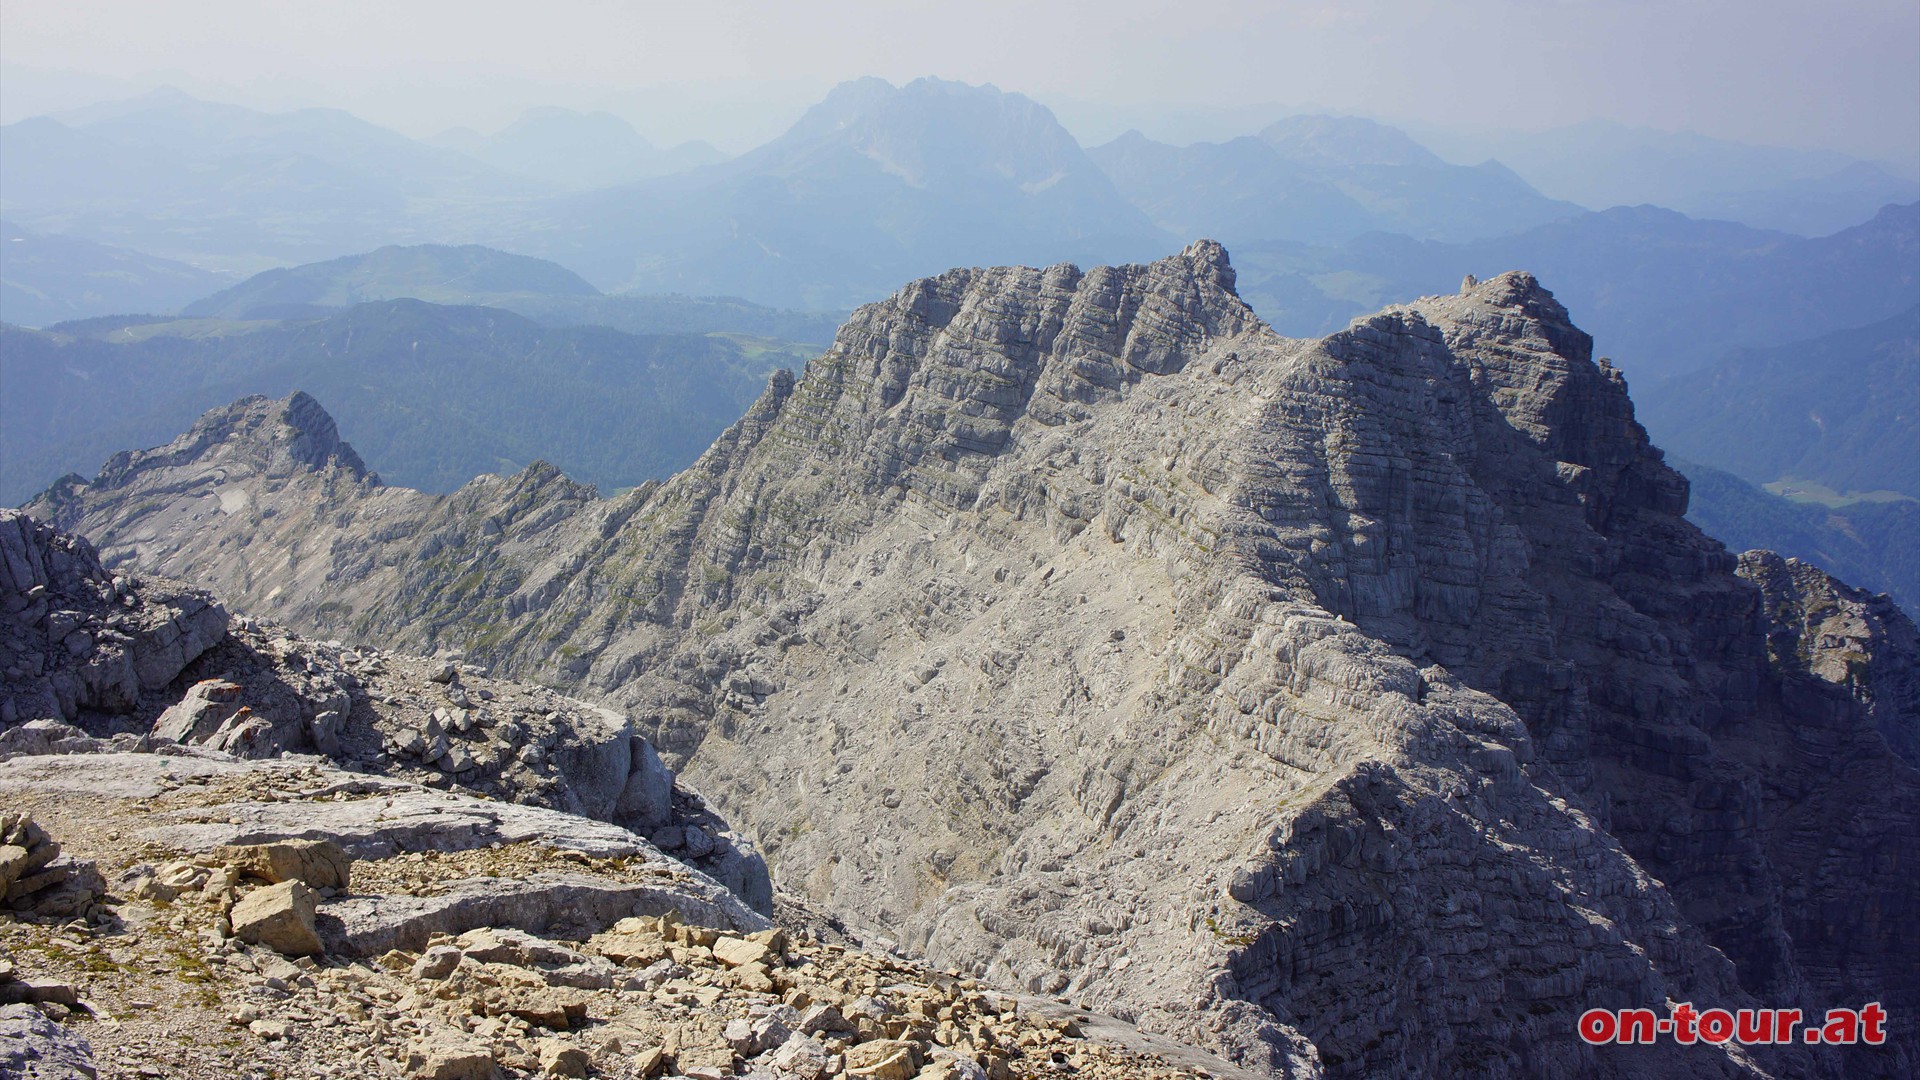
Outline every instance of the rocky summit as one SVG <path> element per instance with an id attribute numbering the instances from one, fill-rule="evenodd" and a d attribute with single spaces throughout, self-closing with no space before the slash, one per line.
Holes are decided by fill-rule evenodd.
<path id="1" fill-rule="evenodd" d="M 1764 553 L 1737 557 L 1684 521 L 1688 487 L 1636 423 L 1625 383 L 1539 281 L 1515 272 L 1379 313 L 1317 342 L 1278 337 L 1237 297 L 1226 251 L 1206 241 L 1152 265 L 952 270 L 859 310 L 798 379 L 784 373 L 692 468 L 608 499 L 542 465 L 436 497 L 380 485 L 311 398 L 251 399 L 212 413 L 169 447 L 117 456 L 96 479 L 67 478 L 26 511 L 100 545 L 99 603 L 122 575 L 186 578 L 254 619 L 554 686 L 625 718 L 628 739 L 695 786 L 781 885 L 859 934 L 991 987 L 1056 997 L 1272 1076 L 1909 1076 L 1920 1005 L 1920 916 L 1915 629 L 1896 606 Z M 1588 1007 L 1858 1006 L 1875 1000 L 1892 1018 L 1886 1047 L 1585 1046 L 1574 1021 Z M 428 693 L 357 760 L 399 781 L 524 791 L 533 779 L 434 758 Z M 33 621 L 42 672 L 79 662 L 86 650 L 54 641 Z M 32 699 L 75 722 L 93 706 L 54 687 Z"/>

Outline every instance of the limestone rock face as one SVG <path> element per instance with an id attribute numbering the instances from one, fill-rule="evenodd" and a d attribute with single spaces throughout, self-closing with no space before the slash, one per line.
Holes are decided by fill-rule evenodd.
<path id="1" fill-rule="evenodd" d="M 287 1076 L 410 1076 L 837 1077 L 854 1046 L 876 1041 L 875 1061 L 924 1060 L 918 1079 L 1053 1074 L 1064 1061 L 1081 1080 L 1258 1080 L 1255 1074 L 1109 1018 L 1004 994 L 902 958 L 776 929 L 720 886 L 618 827 L 545 808 L 495 803 L 296 759 L 244 760 L 210 752 L 20 755 L 0 763 L 0 801 L 50 823 L 79 851 L 117 869 L 121 887 L 88 922 L 0 919 L 0 1076 L 69 1080 L 94 1073 L 85 1034 L 112 1074 L 223 1080 L 273 1070 Z M 233 936 L 254 910 L 296 893 L 240 876 L 220 838 L 246 834 L 259 846 L 290 844 L 316 832 L 360 856 L 353 896 L 322 888 L 316 918 L 328 955 L 293 959 Z M 750 942 L 758 958 L 730 966 L 715 950 Z"/>
<path id="2" fill-rule="evenodd" d="M 1920 768 L 1920 635 L 1891 598 L 1850 587 L 1810 564 L 1761 550 L 1741 554 L 1737 573 L 1760 587 L 1769 620 L 1769 661 L 1787 683 L 1811 678 L 1837 687 L 1866 709 L 1891 749 L 1909 764 Z"/>
<path id="3" fill-rule="evenodd" d="M 514 542 L 523 559 L 544 549 L 540 532 L 555 516 L 592 500 L 593 489 L 568 481 L 549 465 L 539 462 L 512 480 L 484 477 L 444 500 L 383 486 L 339 437 L 332 419 L 306 394 L 281 399 L 250 398 L 206 414 L 192 430 L 165 447 L 115 456 L 91 482 L 69 476 L 34 501 L 27 513 L 86 536 L 101 531 L 96 512 L 110 503 L 134 528 L 110 530 L 119 540 L 107 555 L 110 563 L 195 570 L 195 583 L 259 616 L 302 615 L 301 623 L 324 635 L 407 643 L 409 651 L 432 653 L 447 637 L 432 619 L 402 625 L 385 621 L 372 600 L 371 577 L 407 591 L 410 602 L 440 605 L 451 615 L 465 605 L 487 560 L 471 561 L 481 541 Z M 334 549 L 313 549 L 283 560 L 270 571 L 233 544 L 242 536 L 288 553 L 350 508 L 365 512 L 366 535 Z M 433 579 L 402 584 L 381 565 L 381 552 L 390 546 L 436 561 Z M 169 476 L 171 487 L 163 496 L 151 486 L 158 475 Z"/>
<path id="4" fill-rule="evenodd" d="M 531 801 L 660 836 L 675 855 L 708 870 L 760 910 L 771 910 L 772 892 L 764 860 L 669 769 L 627 715 L 538 688 L 486 677 L 484 669 L 311 641 L 254 618 L 233 619 L 206 595 L 168 582 L 107 572 L 87 541 L 57 532 L 16 511 L 0 512 L 0 608 L 16 613 L 12 622 L 0 615 L 0 669 L 7 693 L 0 701 L 0 757 L 176 745 L 258 759 L 313 752 L 373 772 L 468 788 L 498 798 Z M 94 647 L 86 656 L 37 644 L 42 633 L 53 642 L 84 634 Z M 293 873 L 311 885 L 345 886 L 317 867 Z M 341 455 L 308 455 L 297 460 L 334 461 Z M 70 899 L 84 907 L 90 898 L 72 890 Z M 279 864 L 260 864 L 264 874 L 287 869 Z"/>
<path id="5" fill-rule="evenodd" d="M 205 594 L 164 580 L 136 586 L 135 579 L 106 571 L 93 547 L 83 539 L 60 534 L 16 510 L 0 509 L 0 664 L 0 728 L 38 719 L 73 721 L 84 711 L 117 712 L 135 709 L 143 694 L 160 690 L 226 634 L 228 613 Z"/>
<path id="6" fill-rule="evenodd" d="M 604 501 L 540 467 L 437 498 L 350 482 L 337 465 L 279 478 L 213 469 L 182 442 L 175 461 L 61 488 L 33 505 L 121 560 L 218 583 L 229 601 L 315 629 L 337 626 L 418 651 L 455 647 L 503 672 L 555 681 L 629 714 L 648 743 L 753 836 L 787 886 L 940 962 L 1002 984 L 1087 1002 L 1277 1076 L 1901 1075 L 1910 1050 L 1587 1048 L 1569 1033 L 1589 1005 L 1885 1003 L 1897 1027 L 1920 1016 L 1913 862 L 1920 857 L 1920 778 L 1893 748 L 1913 661 L 1891 643 L 1839 682 L 1780 659 L 1782 615 L 1725 550 L 1683 520 L 1688 489 L 1635 422 L 1625 385 L 1537 280 L 1515 272 L 1378 314 L 1320 342 L 1278 338 L 1236 297 L 1225 251 L 1205 241 L 1149 267 L 952 270 L 860 310 L 801 378 L 777 375 L 758 404 L 684 474 Z M 1887 643 L 1913 631 L 1896 610 L 1875 610 Z M 194 528 L 153 530 L 153 498 Z M 271 504 L 257 520 L 216 507 Z"/>

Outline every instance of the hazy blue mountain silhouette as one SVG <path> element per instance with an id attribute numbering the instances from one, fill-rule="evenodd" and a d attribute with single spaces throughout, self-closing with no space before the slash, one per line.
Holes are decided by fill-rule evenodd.
<path id="1" fill-rule="evenodd" d="M 601 286 L 649 292 L 726 293 L 768 304 L 812 308 L 844 308 L 885 295 L 902 282 L 956 265 L 1128 261 L 1154 256 L 1180 246 L 1125 200 L 1048 110 L 1022 95 L 926 78 L 898 88 L 876 78 L 841 84 L 780 137 L 734 160 L 690 172 L 565 200 L 554 212 L 556 226 L 503 245 L 565 262 Z"/>
<path id="2" fill-rule="evenodd" d="M 1162 227 L 1181 235 L 1209 235 L 1230 245 L 1272 240 L 1343 241 L 1371 231 L 1399 233 L 1419 239 L 1468 240 L 1507 234 L 1582 212 L 1580 206 L 1547 198 L 1497 161 L 1473 166 L 1451 165 L 1398 129 L 1360 118 L 1309 115 L 1286 118 L 1249 137 L 1179 147 L 1150 140 L 1135 130 L 1088 152 L 1124 194 Z"/>
<path id="3" fill-rule="evenodd" d="M 448 491 L 481 472 L 513 471 L 539 458 L 551 461 L 575 478 L 614 489 L 665 476 L 689 463 L 758 396 L 773 368 L 800 366 L 805 353 L 754 348 L 726 338 L 702 335 L 632 335 L 602 327 L 548 328 L 501 309 L 436 305 L 408 299 L 362 304 L 326 319 L 265 325 L 103 319 L 42 331 L 0 326 L 0 502 L 17 503 L 68 471 L 90 475 L 113 451 L 165 443 L 205 410 L 252 393 L 280 396 L 304 388 L 324 403 L 369 465 L 393 482 L 432 491 Z"/>

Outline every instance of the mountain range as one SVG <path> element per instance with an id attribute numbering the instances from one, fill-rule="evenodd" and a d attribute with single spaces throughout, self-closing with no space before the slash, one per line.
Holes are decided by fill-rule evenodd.
<path id="1" fill-rule="evenodd" d="M 1751 227 L 1812 236 L 1828 235 L 1863 221 L 1885 204 L 1920 202 L 1920 180 L 1898 175 L 1886 166 L 1832 152 L 1754 145 L 1696 135 L 1593 120 L 1550 130 L 1489 136 L 1436 129 L 1419 134 L 1447 154 L 1497 158 L 1542 191 L 1595 209 L 1654 204 L 1695 217 L 1734 221 Z"/>
<path id="2" fill-rule="evenodd" d="M 1132 132 L 1089 150 L 1032 98 L 952 81 L 839 85 L 778 138 L 731 159 L 699 143 L 664 149 L 612 114 L 536 109 L 501 131 L 411 139 L 330 109 L 269 114 L 165 92 L 0 127 L 0 503 L 0 660 L 0 907 L 42 887 L 73 896 L 51 964 L 118 933 L 199 927 L 219 978 L 279 978 L 286 999 L 391 984 L 338 1031 L 385 1030 L 424 1063 L 440 1039 L 494 1041 L 427 1075 L 602 1069 L 712 1076 L 1138 1077 L 1079 1041 L 1095 1030 L 1136 1027 L 1203 1074 L 1224 1077 L 1906 1077 L 1920 1070 L 1920 628 L 1920 190 L 1872 162 L 1605 126 L 1443 145 L 1364 118 L 1292 115 L 1238 138 L 1176 146 Z M 71 852 L 192 809 L 228 843 L 265 814 L 393 848 L 307 906 L 310 954 L 383 962 L 294 964 L 230 940 L 260 890 L 172 889 L 176 863 L 106 882 Z M 1885 1006 L 1888 1046 L 1587 1045 L 1576 1028 L 1588 1008 Z M 76 842 L 51 878 L 19 869 L 59 851 L 12 807 L 25 798 Z M 299 1063 L 315 1028 L 239 1027 Z M 180 792 L 188 772 L 244 790 L 252 808 Z M 48 990 L 0 963 L 0 1001 Z M 172 923 L 127 905 L 168 896 Z M 395 869 L 401 843 L 440 850 Z"/>
<path id="3" fill-rule="evenodd" d="M 170 445 L 116 455 L 93 479 L 68 478 L 29 505 L 36 518 L 90 536 L 116 572 L 190 577 L 244 611 L 321 635 L 445 655 L 607 702 L 763 852 L 776 882 L 964 976 L 1110 1013 L 1268 1076 L 1895 1076 L 1911 1073 L 1920 896 L 1907 869 L 1920 828 L 1920 633 L 1896 606 L 1768 552 L 1736 556 L 1685 521 L 1689 487 L 1637 424 L 1624 380 L 1537 279 L 1517 271 L 1379 312 L 1319 341 L 1278 337 L 1239 296 L 1225 250 L 1204 241 L 1149 266 L 953 269 L 860 309 L 798 377 L 783 371 L 692 467 L 606 499 L 542 464 L 436 496 L 381 484 L 312 397 L 250 398 L 210 411 Z M 1587 1046 L 1569 1033 L 1595 1001 L 1660 1008 L 1672 1000 L 1738 1007 L 1883 1003 L 1890 1040 L 1876 1047 Z"/>
<path id="4" fill-rule="evenodd" d="M 6 320 L 27 323 L 139 311 L 247 321 L 334 318 L 355 302 L 409 299 L 510 310 L 552 328 L 605 326 L 635 334 L 749 335 L 679 347 L 693 372 L 723 353 L 730 372 L 765 372 L 753 355 L 798 356 L 830 339 L 837 314 L 766 308 L 736 296 L 843 309 L 905 277 L 954 262 L 1101 260 L 1174 247 L 1171 234 L 1203 230 L 1235 241 L 1241 294 L 1280 331 L 1311 338 L 1380 306 L 1449 290 L 1462 275 L 1522 265 L 1548 276 L 1637 386 L 1649 423 L 1686 457 L 1761 485 L 1815 482 L 1836 492 L 1913 488 L 1854 479 L 1920 467 L 1899 403 L 1904 367 L 1866 379 L 1864 329 L 1909 311 L 1920 286 L 1920 203 L 1894 206 L 1834 235 L 1805 238 L 1643 206 L 1589 213 L 1543 196 L 1502 165 L 1454 166 L 1395 128 L 1355 118 L 1292 116 L 1240 140 L 1175 147 L 1132 134 L 1084 153 L 1046 109 L 1017 94 L 926 79 L 900 87 L 870 78 L 841 86 L 781 138 L 736 160 L 568 196 L 554 193 L 670 166 L 629 124 L 609 116 L 539 109 L 492 138 L 451 135 L 428 147 L 326 110 L 270 115 L 164 93 L 5 128 L 6 205 L 139 201 L 170 222 L 210 210 L 259 218 L 260 205 L 191 187 L 218 173 L 227 186 L 260 178 L 262 198 L 285 199 L 302 228 L 378 206 L 410 206 L 403 231 L 490 232 L 558 262 L 472 245 L 397 245 L 262 273 L 210 296 L 221 279 L 192 265 L 12 225 L 0 252 Z M 725 380 L 674 451 L 661 455 L 646 424 L 589 455 L 564 433 L 487 454 L 476 439 L 487 424 L 515 429 L 509 397 L 464 418 L 405 397 L 376 408 L 355 396 L 334 403 L 354 438 L 371 449 L 370 417 L 406 409 L 421 425 L 382 453 L 399 482 L 440 491 L 476 472 L 548 456 L 595 483 L 620 488 L 683 463 L 758 383 L 753 377 Z M 1582 148 L 1592 188 L 1549 187 L 1600 202 L 1639 175 L 1644 189 L 1691 201 L 1744 175 L 1796 183 L 1866 166 L 1841 159 L 1630 131 L 1584 129 L 1502 149 L 1539 177 L 1545 147 Z M 218 378 L 198 392 L 139 399 L 122 421 L 73 437 L 41 438 L 27 422 L 12 436 L 5 489 L 16 500 L 63 471 L 89 468 L 113 446 L 159 438 L 222 397 L 339 385 L 338 372 L 304 371 L 281 355 L 258 383 Z M 1697 510 L 1734 533 L 1817 558 L 1864 542 L 1790 543 L 1809 515 L 1706 483 Z M 203 354 L 254 347 L 270 338 L 149 319 L 112 330 Z M 1906 596 L 1899 568 L 1914 561 L 1898 539 L 1826 563 Z M 101 202 L 112 152 L 142 163 L 143 175 Z M 1802 465 L 1775 460 L 1808 440 L 1805 401 L 1819 399 L 1823 431 Z M 104 347 L 104 329 L 76 326 L 64 356 Z M 419 205 L 460 207 L 460 220 L 419 218 Z M 335 188 L 307 182 L 321 168 L 355 180 Z M 1877 521 L 1899 511 L 1859 508 L 1845 522 Z M 83 149 L 97 176 L 65 175 Z M 424 452 L 443 422 L 450 452 Z M 650 290 L 603 294 L 589 279 Z M 223 370 L 230 360 L 199 358 L 188 370 Z M 68 395 L 91 363 L 67 369 Z M 1765 363 L 1729 351 L 1774 349 Z M 66 149 L 45 155 L 42 136 Z"/>
<path id="5" fill-rule="evenodd" d="M 1116 192 L 1111 182 L 1045 108 L 1019 94 L 925 78 L 897 88 L 877 78 L 840 85 L 779 138 L 731 161 L 671 177 L 575 197 L 555 206 L 553 226 L 506 244 L 578 267 L 589 279 L 640 292 L 736 293 L 757 301 L 792 307 L 843 308 L 884 291 L 890 282 L 957 262 L 1040 262 L 1139 255 L 1168 246 L 1169 240 Z"/>
<path id="6" fill-rule="evenodd" d="M 182 309 L 182 317 L 239 320 L 327 317 L 360 302 L 411 299 L 443 304 L 504 308 L 553 327 L 606 326 L 637 334 L 682 333 L 730 333 L 824 345 L 840 322 L 837 314 L 768 308 L 735 297 L 662 294 L 605 294 L 557 263 L 478 246 L 414 245 L 390 247 L 327 261 L 262 272 L 218 293 L 202 296 Z"/>
<path id="7" fill-rule="evenodd" d="M 1895 495 L 1920 502 L 1920 305 L 1885 320 L 1800 342 L 1740 350 L 1713 367 L 1681 375 L 1649 394 L 1643 414 L 1650 431 L 1678 455 L 1711 462 L 1756 484 L 1813 483 L 1837 493 Z"/>
<path id="8" fill-rule="evenodd" d="M 1512 235 L 1453 245 L 1377 233 L 1337 245 L 1271 244 L 1239 248 L 1244 294 L 1282 332 L 1303 335 L 1328 333 L 1377 305 L 1450 290 L 1466 275 L 1525 265 L 1562 283 L 1560 291 L 1582 310 L 1599 343 L 1647 392 L 1657 380 L 1711 365 L 1735 350 L 1807 339 L 1892 318 L 1912 306 L 1920 292 L 1920 203 L 1883 207 L 1871 220 L 1829 236 L 1805 238 L 1686 216 L 1652 206 L 1622 207 L 1554 222 Z"/>
<path id="9" fill-rule="evenodd" d="M 1659 437 L 1701 467 L 1731 470 L 1750 484 L 1842 492 L 1885 488 L 1912 496 L 1910 474 L 1920 458 L 1904 388 L 1913 384 L 1911 312 L 1805 342 L 1727 357 L 1726 350 L 1871 316 L 1911 298 L 1917 207 L 1891 208 L 1866 225 L 1830 238 L 1801 240 L 1649 209 L 1589 215 L 1503 241 L 1469 245 L 1415 244 L 1377 236 L 1331 249 L 1289 250 L 1293 273 L 1273 274 L 1274 252 L 1255 249 L 1240 289 L 1283 329 L 1304 336 L 1336 328 L 1361 301 L 1407 300 L 1437 290 L 1455 275 L 1505 257 L 1556 267 L 1599 314 L 1590 321 L 1636 377 L 1643 412 Z M 524 426 L 519 394 L 531 371 L 503 378 L 476 368 L 467 384 L 472 412 L 447 412 L 430 389 L 376 373 L 334 405 L 356 440 L 381 450 L 395 479 L 428 490 L 446 490 L 476 472 L 547 457 L 603 487 L 625 487 L 684 464 L 757 389 L 764 371 L 814 352 L 833 336 L 834 316 L 764 308 L 738 299 L 602 293 L 556 263 L 484 248 L 420 245 L 266 272 L 185 307 L 193 322 L 121 318 L 54 328 L 83 343 L 51 353 L 16 333 L 17 357 L 75 356 L 92 349 L 152 362 L 165 350 L 190 372 L 231 369 L 230 355 L 272 340 L 258 320 L 330 318 L 357 302 L 408 299 L 506 309 L 553 328 L 604 325 L 642 336 L 726 333 L 726 341 L 684 342 L 655 355 L 688 370 L 647 380 L 697 378 L 714 361 L 731 373 L 708 404 L 692 406 L 690 434 L 665 455 L 650 425 L 596 426 L 610 435 L 590 450 L 567 425 Z M 1693 518 L 1724 541 L 1785 551 L 1915 603 L 1911 569 L 1920 559 L 1899 507 L 1808 508 L 1754 490 L 1727 477 L 1699 485 Z M 175 388 L 127 402 L 119 421 L 54 436 L 25 419 L 10 431 L 3 491 L 17 501 L 64 472 L 89 470 L 115 447 L 161 438 L 213 403 L 246 393 L 278 394 L 302 386 L 328 391 L 368 359 L 307 350 L 254 364 L 270 378 L 217 378 L 184 397 Z M 56 400 L 84 400 L 96 362 L 50 367 Z M 486 450 L 478 432 L 489 424 L 534 436 L 503 454 Z M 412 421 L 394 444 L 367 427 L 399 407 Z M 1321 288 L 1343 292 L 1347 299 L 1274 300 L 1275 290 Z M 426 319 L 421 331 L 446 347 L 445 324 Z M 568 384 L 577 371 L 563 358 L 551 377 Z M 377 391 L 399 395 L 378 407 L 361 395 Z M 1700 311 L 1732 329 L 1711 332 Z M 1695 374 L 1660 378 L 1661 371 L 1692 368 Z M 458 450 L 428 451 L 436 439 Z"/>
<path id="10" fill-rule="evenodd" d="M 539 184 L 502 174 L 462 154 L 418 142 L 333 109 L 269 113 L 193 99 L 176 91 L 158 91 L 135 99 L 0 126 L 0 187 L 7 216 L 25 228 L 73 235 L 218 269 L 246 272 L 368 249 L 410 238 L 421 241 L 470 218 L 543 193 Z"/>
<path id="11" fill-rule="evenodd" d="M 1256 303 L 1286 329 L 1320 334 L 1384 301 L 1432 292 L 1380 287 L 1381 268 L 1352 264 L 1383 244 L 1419 266 L 1421 243 L 1493 245 L 1499 254 L 1533 254 L 1502 236 L 1608 244 L 1690 247 L 1705 224 L 1682 219 L 1653 224 L 1632 212 L 1581 216 L 1580 200 L 1550 199 L 1499 160 L 1453 165 L 1396 128 L 1353 117 L 1290 116 L 1242 139 L 1177 147 L 1132 134 L 1086 152 L 1045 107 L 1015 92 L 926 79 L 899 86 L 870 78 L 839 85 L 781 137 L 729 161 L 696 147 L 659 151 L 617 116 L 539 109 L 494 136 L 454 132 L 426 144 L 325 109 L 271 114 L 195 100 L 173 91 L 0 127 L 0 207 L 19 228 L 86 239 L 218 271 L 252 272 L 399 245 L 473 243 L 553 260 L 607 292 L 736 296 L 764 305 L 843 312 L 905 278 L 955 264 L 1096 262 L 1148 256 L 1206 234 L 1234 243 Z M 1755 162 L 1755 174 L 1813 185 L 1818 176 L 1789 152 L 1682 140 L 1652 148 L 1638 136 L 1588 149 L 1630 160 L 1650 154 L 1703 184 Z M 1853 182 L 1854 201 L 1816 233 L 1858 225 L 1882 200 L 1913 202 L 1908 186 L 1871 181 L 1869 164 L 1819 157 Z M 1643 202 L 1690 187 L 1651 170 Z M 1253 257 L 1268 244 L 1293 252 L 1267 272 Z M 1575 290 L 1580 261 L 1553 268 Z M 1361 248 L 1356 252 L 1291 251 L 1301 244 Z M 1769 234 L 1745 231 L 1736 242 L 1753 248 Z M 1810 189 L 1808 213 L 1818 218 L 1824 195 Z M 1495 265 L 1538 265 L 1508 256 Z M 1695 213 L 1719 212 L 1694 198 Z"/>
<path id="12" fill-rule="evenodd" d="M 182 317 L 244 320 L 298 318 L 328 314 L 363 302 L 410 298 L 438 304 L 475 305 L 515 296 L 598 297 L 599 290 L 558 264 L 478 246 L 415 245 L 383 247 L 375 251 L 322 262 L 266 271 L 212 295 L 203 295 L 179 310 Z"/>
<path id="13" fill-rule="evenodd" d="M 36 326 L 107 314 L 170 313 L 220 287 L 230 278 L 192 265 L 66 235 L 37 233 L 0 220 L 0 322 Z"/>
<path id="14" fill-rule="evenodd" d="M 285 394 L 304 387 L 327 396 L 345 428 L 397 482 L 428 490 L 451 490 L 480 472 L 515 471 L 540 458 L 560 463 L 575 476 L 611 490 L 661 478 L 689 463 L 757 395 L 771 370 L 803 361 L 807 353 L 783 342 L 699 334 L 633 335 L 603 327 L 548 328 L 501 309 L 437 305 L 405 299 L 364 303 L 319 320 L 249 322 L 110 318 L 45 332 L 0 326 L 0 500 L 17 503 L 62 473 L 91 470 L 116 449 L 163 439 L 215 404 L 249 394 Z"/>
<path id="15" fill-rule="evenodd" d="M 1718 364 L 1650 385 L 1639 413 L 1656 439 L 1689 463 L 1679 466 L 1695 484 L 1690 519 L 1734 548 L 1765 548 L 1810 561 L 1862 586 L 1889 592 L 1911 611 L 1920 611 L 1920 307 L 1889 319 L 1802 342 L 1736 351 Z"/>
<path id="16" fill-rule="evenodd" d="M 554 107 L 530 109 L 512 124 L 489 136 L 467 129 L 453 129 L 430 140 L 431 144 L 457 150 L 505 173 L 525 176 L 561 190 L 587 189 L 633 182 L 723 161 L 726 156 L 708 143 L 696 141 L 665 149 L 654 145 L 624 120 L 607 112 L 584 112 Z"/>
<path id="17" fill-rule="evenodd" d="M 1472 167 L 1449 164 L 1396 129 L 1358 118 L 1303 116 L 1279 121 L 1252 137 L 1179 147 L 1151 141 L 1136 131 L 1088 151 L 1126 198 L 1146 211 L 1159 226 L 1176 235 L 1215 237 L 1238 248 L 1250 242 L 1281 240 L 1338 242 L 1371 232 L 1401 233 L 1418 239 L 1467 240 L 1513 232 L 1584 212 L 1581 206 L 1548 199 L 1496 161 Z"/>

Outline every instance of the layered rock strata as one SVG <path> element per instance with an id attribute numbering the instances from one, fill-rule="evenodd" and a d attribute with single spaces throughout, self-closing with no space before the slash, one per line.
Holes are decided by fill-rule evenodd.
<path id="1" fill-rule="evenodd" d="M 953 270 L 861 310 L 799 380 L 783 374 L 695 466 L 669 481 L 602 500 L 543 466 L 436 498 L 378 486 L 336 449 L 315 469 L 275 472 L 281 444 L 321 438 L 302 401 L 239 403 L 176 443 L 49 492 L 31 510 L 98 538 L 111 558 L 214 582 L 241 608 L 414 649 L 457 648 L 504 671 L 550 679 L 622 708 L 762 846 L 780 878 L 835 910 L 985 979 L 1089 1002 L 1279 1075 L 1901 1075 L 1912 1051 L 1582 1046 L 1572 1020 L 1588 1006 L 1889 1004 L 1904 1039 L 1914 1021 L 1916 837 L 1911 659 L 1877 644 L 1840 683 L 1777 648 L 1798 615 L 1736 572 L 1736 558 L 1685 522 L 1686 486 L 1636 425 L 1624 383 L 1538 282 L 1515 272 L 1368 318 L 1321 342 L 1279 339 L 1237 298 L 1224 250 L 1204 242 L 1149 267 Z M 1912 624 L 1876 607 L 1875 641 L 1908 641 Z"/>

